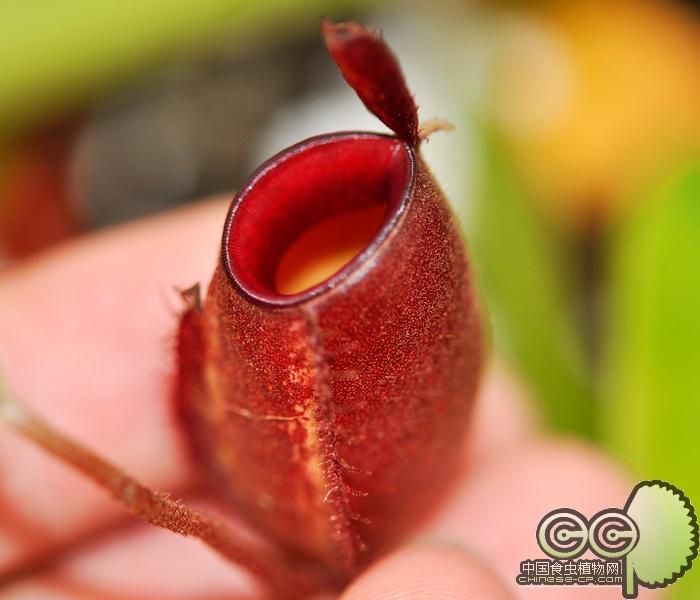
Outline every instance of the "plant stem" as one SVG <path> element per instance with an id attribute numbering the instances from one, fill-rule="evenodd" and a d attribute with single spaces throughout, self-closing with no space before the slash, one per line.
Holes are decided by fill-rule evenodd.
<path id="1" fill-rule="evenodd" d="M 321 570 L 292 559 L 279 551 L 243 540 L 228 526 L 214 517 L 170 498 L 165 494 L 151 490 L 112 464 L 56 430 L 30 412 L 14 399 L 0 378 L 0 420 L 66 463 L 81 472 L 107 491 L 139 518 L 155 526 L 183 535 L 197 538 L 229 561 L 244 568 L 269 588 L 271 595 L 276 598 L 300 598 L 327 585 Z"/>

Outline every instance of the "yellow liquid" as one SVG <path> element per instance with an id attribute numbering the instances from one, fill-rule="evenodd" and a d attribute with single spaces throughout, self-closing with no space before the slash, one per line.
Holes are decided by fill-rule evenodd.
<path id="1" fill-rule="evenodd" d="M 383 204 L 326 219 L 311 227 L 292 243 L 280 262 L 276 276 L 276 288 L 279 293 L 288 295 L 302 292 L 324 281 L 340 270 L 367 246 L 382 224 L 386 208 Z"/>

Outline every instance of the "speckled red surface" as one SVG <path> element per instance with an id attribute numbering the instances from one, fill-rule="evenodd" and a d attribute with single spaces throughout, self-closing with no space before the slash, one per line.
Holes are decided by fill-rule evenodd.
<path id="1" fill-rule="evenodd" d="M 228 495 L 271 540 L 293 552 L 323 564 L 341 583 L 406 534 L 421 515 L 438 501 L 456 467 L 476 389 L 483 353 L 482 334 L 468 262 L 459 230 L 440 190 L 412 144 L 399 137 L 344 132 L 313 138 L 284 151 L 262 167 L 233 201 L 224 233 L 221 258 L 201 310 L 194 305 L 183 317 L 179 343 L 178 400 L 199 456 L 211 469 Z M 274 290 L 274 271 L 285 248 L 306 227 L 326 217 L 375 203 L 386 205 L 384 225 L 363 252 L 335 276 L 302 293 L 285 297 Z"/>

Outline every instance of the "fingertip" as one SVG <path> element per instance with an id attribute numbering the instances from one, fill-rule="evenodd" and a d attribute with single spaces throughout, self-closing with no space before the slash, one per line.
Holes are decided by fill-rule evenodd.
<path id="1" fill-rule="evenodd" d="M 457 546 L 430 544 L 421 544 L 404 548 L 384 558 L 372 566 L 350 585 L 341 597 L 341 600 L 406 600 L 430 598 L 437 600 L 465 600 L 487 598 L 494 600 L 504 600 L 514 598 L 508 588 L 491 570 L 482 560 Z"/>
<path id="2" fill-rule="evenodd" d="M 540 429 L 533 400 L 515 373 L 499 358 L 493 357 L 485 369 L 472 420 L 472 431 L 470 447 L 476 459 L 481 459 L 512 448 L 535 436 Z"/>
<path id="3" fill-rule="evenodd" d="M 623 506 L 632 486 L 629 474 L 603 452 L 591 444 L 569 438 L 551 435 L 525 441 L 500 454 L 486 457 L 475 463 L 427 527 L 430 537 L 451 540 L 477 549 L 504 581 L 508 581 L 520 598 L 561 598 L 561 588 L 549 586 L 517 586 L 515 580 L 522 560 L 543 556 L 537 542 L 536 532 L 539 522 L 550 511 L 564 507 L 574 509 L 589 517 L 606 508 Z M 567 597 L 604 599 L 619 596 L 619 588 L 595 586 L 575 586 L 567 590 Z"/>

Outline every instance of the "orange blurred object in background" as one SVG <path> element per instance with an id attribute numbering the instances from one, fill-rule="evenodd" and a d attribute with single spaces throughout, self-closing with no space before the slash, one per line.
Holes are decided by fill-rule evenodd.
<path id="1" fill-rule="evenodd" d="M 518 165 L 533 192 L 553 214 L 576 227 L 606 222 L 620 213 L 638 187 L 652 183 L 655 176 L 700 147 L 700 21 L 695 12 L 673 2 L 636 0 L 604 1 L 579 0 L 530 5 L 508 14 L 502 32 L 504 43 L 496 62 L 494 113 Z"/>

